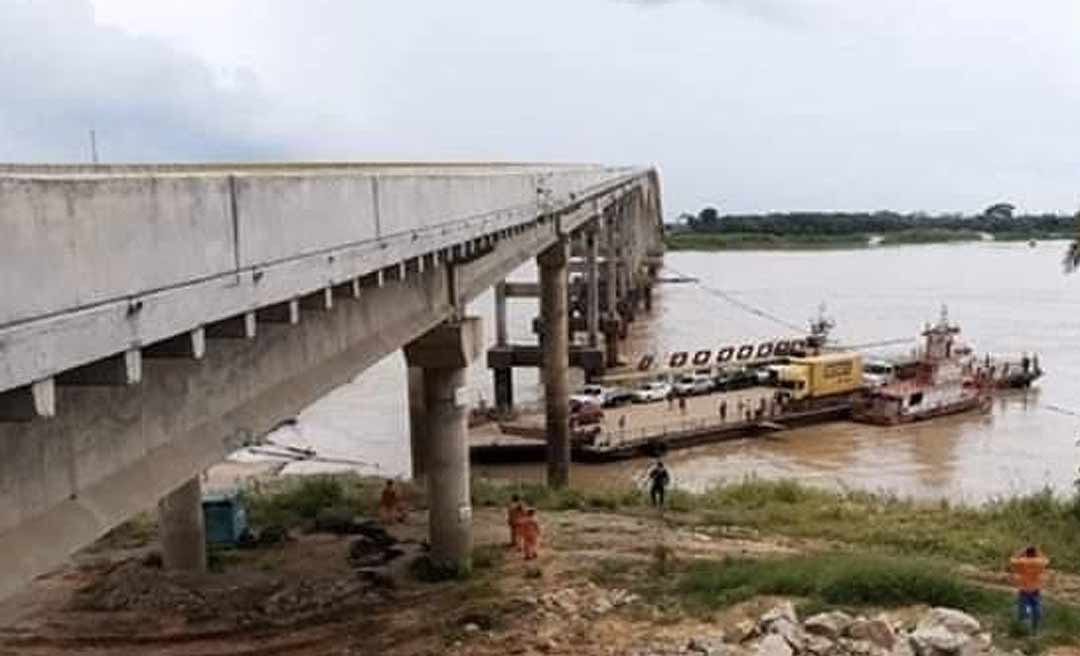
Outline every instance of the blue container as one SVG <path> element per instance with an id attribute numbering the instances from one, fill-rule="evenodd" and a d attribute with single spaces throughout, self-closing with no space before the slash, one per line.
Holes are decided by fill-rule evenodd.
<path id="1" fill-rule="evenodd" d="M 238 492 L 204 495 L 202 503 L 207 541 L 214 544 L 236 544 L 247 531 L 248 527 L 246 512 Z"/>

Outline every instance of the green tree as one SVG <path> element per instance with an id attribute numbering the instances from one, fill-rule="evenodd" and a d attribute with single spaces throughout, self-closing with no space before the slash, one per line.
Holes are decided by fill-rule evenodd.
<path id="1" fill-rule="evenodd" d="M 720 216 L 718 210 L 715 208 L 710 206 L 702 209 L 698 215 L 698 223 L 701 228 L 705 230 L 711 230 L 716 228 L 720 222 Z"/>
<path id="2" fill-rule="evenodd" d="M 1015 206 L 1009 203 L 997 203 L 985 209 L 983 215 L 989 218 L 1008 219 L 1013 218 Z"/>
<path id="3" fill-rule="evenodd" d="M 1076 216 L 1076 236 L 1070 245 L 1065 256 L 1064 266 L 1067 273 L 1071 273 L 1080 268 L 1080 211 Z"/>

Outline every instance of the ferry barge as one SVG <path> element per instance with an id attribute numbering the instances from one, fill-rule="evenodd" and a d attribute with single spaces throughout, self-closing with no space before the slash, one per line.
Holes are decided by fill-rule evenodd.
<path id="1" fill-rule="evenodd" d="M 947 310 L 943 308 L 941 317 L 937 323 L 926 327 L 922 333 L 924 344 L 915 360 L 898 369 L 895 378 L 880 385 L 865 389 L 855 403 L 852 416 L 856 421 L 880 425 L 894 425 L 976 410 L 989 410 L 991 401 L 990 392 L 993 382 L 989 372 L 977 365 L 971 348 L 958 340 L 960 328 L 948 320 Z"/>

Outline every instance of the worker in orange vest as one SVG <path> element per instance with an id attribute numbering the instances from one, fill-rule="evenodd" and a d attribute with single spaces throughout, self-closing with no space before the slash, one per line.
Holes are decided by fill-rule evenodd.
<path id="1" fill-rule="evenodd" d="M 528 508 L 519 525 L 519 532 L 522 543 L 522 550 L 525 560 L 531 560 L 537 558 L 538 546 L 541 532 L 534 508 Z"/>
<path id="2" fill-rule="evenodd" d="M 507 521 L 510 533 L 510 547 L 521 549 L 521 524 L 526 514 L 525 508 L 517 494 L 513 494 L 511 500 L 511 502 L 507 509 Z"/>
<path id="3" fill-rule="evenodd" d="M 1018 609 L 1018 618 L 1021 623 L 1030 617 L 1033 632 L 1037 632 L 1042 618 L 1041 590 L 1043 576 L 1050 560 L 1042 555 L 1035 546 L 1029 546 L 1021 553 L 1013 557 L 1010 562 L 1015 578 L 1018 591 L 1017 605 Z"/>
<path id="4" fill-rule="evenodd" d="M 404 521 L 407 515 L 403 502 L 393 480 L 388 478 L 379 500 L 378 513 L 380 519 L 383 523 L 390 524 Z"/>

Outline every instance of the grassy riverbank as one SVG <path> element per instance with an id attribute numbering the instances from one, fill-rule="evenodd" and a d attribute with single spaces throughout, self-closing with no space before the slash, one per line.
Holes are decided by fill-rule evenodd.
<path id="1" fill-rule="evenodd" d="M 802 617 L 830 608 L 871 616 L 884 612 L 900 621 L 922 615 L 928 605 L 955 607 L 976 615 L 993 633 L 995 645 L 1034 653 L 1055 645 L 1080 645 L 1080 503 L 1046 492 L 1011 498 L 975 507 L 905 500 L 890 495 L 825 490 L 788 481 L 743 480 L 698 494 L 672 490 L 669 508 L 661 515 L 638 489 L 551 491 L 543 486 L 477 478 L 472 483 L 474 554 L 472 573 L 433 577 L 422 567 L 400 567 L 392 589 L 372 607 L 354 599 L 342 626 L 307 624 L 325 635 L 326 646 L 341 647 L 341 635 L 364 634 L 364 649 L 399 656 L 439 653 L 493 656 L 524 644 L 534 651 L 596 656 L 652 644 L 658 636 L 678 647 L 703 631 L 732 630 L 768 609 L 780 598 L 793 600 Z M 215 573 L 206 585 L 246 585 L 251 576 L 279 577 L 285 586 L 301 575 L 311 589 L 331 594 L 348 578 L 354 522 L 372 517 L 383 481 L 348 475 L 273 478 L 248 487 L 245 497 L 254 530 L 285 527 L 293 539 L 267 546 L 214 552 Z M 1013 620 L 1014 604 L 1007 557 L 1032 541 L 1042 547 L 1054 561 L 1046 589 L 1047 614 L 1043 632 L 1034 637 Z M 543 532 L 540 560 L 527 562 L 506 547 L 505 507 L 514 493 L 538 509 Z M 424 540 L 427 534 L 424 491 L 405 483 L 400 490 L 413 511 L 405 523 L 387 527 L 404 548 Z M 105 538 L 94 559 L 156 544 L 154 525 L 144 519 Z M 108 591 L 113 571 L 133 572 L 109 566 L 96 586 Z M 617 606 L 583 599 L 626 599 L 628 591 L 637 600 Z M 566 598 L 584 606 L 563 607 Z"/>
<path id="2" fill-rule="evenodd" d="M 871 233 L 834 234 L 781 234 L 742 232 L 737 233 L 717 232 L 678 232 L 666 235 L 665 242 L 669 250 L 678 251 L 767 250 L 802 250 L 871 248 Z M 890 246 L 980 241 L 984 239 L 983 233 L 971 230 L 936 228 L 922 228 L 881 233 L 875 246 Z M 1051 232 L 1001 232 L 991 235 L 993 240 L 1006 242 L 1069 239 L 1073 235 Z"/>
<path id="3" fill-rule="evenodd" d="M 763 233 L 706 233 L 682 232 L 666 235 L 665 242 L 669 250 L 709 251 L 722 250 L 772 250 L 835 249 L 859 248 L 867 246 L 868 236 L 859 234 L 849 235 L 778 235 Z"/>
<path id="4" fill-rule="evenodd" d="M 1080 575 L 1080 500 L 1059 497 L 1047 491 L 993 501 L 980 506 L 952 505 L 945 501 L 933 503 L 859 491 L 837 492 L 786 481 L 748 479 L 694 494 L 676 490 L 671 493 L 668 522 L 687 522 L 720 528 L 738 528 L 794 538 L 819 540 L 869 548 L 882 553 L 950 560 L 984 568 L 1002 568 L 1011 554 L 1032 542 L 1049 552 L 1058 570 Z M 247 495 L 252 520 L 256 525 L 272 523 L 295 527 L 316 522 L 335 513 L 372 514 L 381 487 L 375 480 L 349 476 L 315 476 L 284 479 L 260 492 Z M 633 514 L 650 513 L 647 496 L 635 489 L 590 491 L 571 489 L 554 491 L 542 486 L 475 479 L 472 486 L 474 507 L 504 507 L 514 493 L 542 511 L 623 512 Z M 414 506 L 424 507 L 423 492 L 404 487 Z"/>

